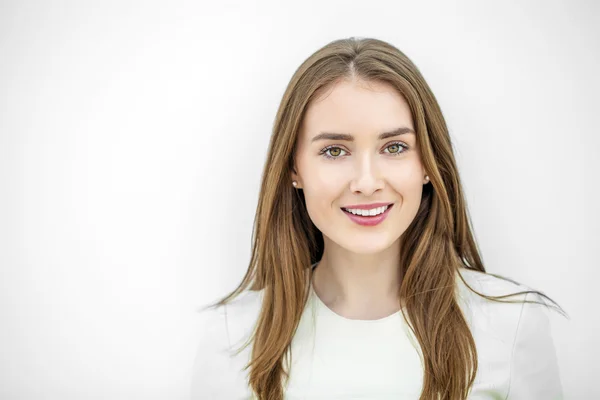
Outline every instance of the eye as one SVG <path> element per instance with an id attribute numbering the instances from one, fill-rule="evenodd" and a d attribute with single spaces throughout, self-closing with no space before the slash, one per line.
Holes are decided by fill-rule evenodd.
<path id="1" fill-rule="evenodd" d="M 331 145 L 321 150 L 319 154 L 324 156 L 329 159 L 335 160 L 336 159 L 342 158 L 341 151 L 345 152 L 347 151 L 336 145 Z M 392 150 L 387 152 L 393 156 L 405 153 L 408 148 L 407 145 L 401 142 L 392 142 L 385 147 L 385 149 L 390 149 Z"/>
<path id="2" fill-rule="evenodd" d="M 388 149 L 392 148 L 397 149 L 391 152 L 389 153 L 394 155 L 404 153 L 408 148 L 409 147 L 405 144 L 401 142 L 394 142 L 385 147 Z"/>
<path id="3" fill-rule="evenodd" d="M 334 146 L 333 145 L 327 147 L 322 150 L 319 154 L 324 155 L 326 158 L 331 159 L 335 159 L 340 158 L 340 156 L 339 152 L 342 151 L 346 151 L 341 148 L 342 147 Z M 327 152 L 331 152 L 328 155 Z"/>

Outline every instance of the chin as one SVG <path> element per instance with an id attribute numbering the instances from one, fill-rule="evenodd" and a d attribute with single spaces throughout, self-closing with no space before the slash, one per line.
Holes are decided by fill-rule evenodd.
<path id="1" fill-rule="evenodd" d="M 356 237 L 356 239 L 342 244 L 340 245 L 348 250 L 347 251 L 358 254 L 365 255 L 376 254 L 384 251 L 390 247 L 395 241 L 383 240 L 378 240 L 375 237 L 371 239 L 365 240 L 360 240 L 360 237 Z"/>

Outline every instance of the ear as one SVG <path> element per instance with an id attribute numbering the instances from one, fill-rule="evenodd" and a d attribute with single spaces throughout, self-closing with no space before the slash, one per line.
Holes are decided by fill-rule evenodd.
<path id="1" fill-rule="evenodd" d="M 297 183 L 298 184 L 294 187 L 297 188 L 301 188 L 301 184 L 300 179 L 299 179 L 297 174 L 296 173 L 292 173 L 291 175 L 290 184 L 291 185 L 293 181 L 296 181 Z"/>
<path id="2" fill-rule="evenodd" d="M 294 180 L 295 181 L 297 182 L 297 184 L 295 187 L 296 189 L 301 188 L 301 182 L 296 171 L 295 166 L 292 170 L 290 178 L 290 186 Z"/>
<path id="3" fill-rule="evenodd" d="M 424 177 L 423 184 L 427 184 L 430 183 L 431 179 L 427 172 L 425 170 L 423 175 Z"/>

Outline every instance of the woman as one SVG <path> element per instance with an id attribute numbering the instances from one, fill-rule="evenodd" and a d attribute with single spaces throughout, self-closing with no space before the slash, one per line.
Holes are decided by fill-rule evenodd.
<path id="1" fill-rule="evenodd" d="M 203 311 L 206 324 L 194 368 L 191 396 L 195 399 L 515 399 L 561 399 L 562 391 L 547 309 L 542 293 L 497 275 L 486 273 L 473 236 L 449 134 L 438 103 L 416 66 L 400 50 L 381 40 L 353 38 L 331 42 L 310 56 L 294 74 L 284 95 L 277 114 L 264 171 L 254 227 L 252 256 L 246 275 L 235 291 Z M 499 300 L 511 295 L 517 300 Z"/>

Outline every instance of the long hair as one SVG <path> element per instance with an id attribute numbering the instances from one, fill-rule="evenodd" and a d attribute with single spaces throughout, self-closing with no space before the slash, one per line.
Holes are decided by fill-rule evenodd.
<path id="1" fill-rule="evenodd" d="M 403 95 L 410 107 L 422 160 L 431 182 L 423 187 L 422 199 L 416 216 L 403 235 L 400 265 L 403 277 L 399 291 L 399 300 L 404 304 L 402 315 L 417 339 L 422 350 L 424 366 L 423 388 L 419 400 L 440 399 L 461 400 L 466 398 L 475 379 L 478 365 L 476 345 L 455 296 L 455 272 L 461 267 L 486 273 L 473 233 L 446 123 L 436 99 L 418 69 L 404 53 L 390 44 L 377 39 L 353 37 L 332 41 L 307 58 L 294 73 L 279 105 L 269 145 L 254 222 L 251 257 L 247 271 L 238 287 L 222 299 L 207 307 L 218 307 L 226 304 L 245 291 L 263 291 L 261 309 L 252 334 L 238 352 L 252 343 L 250 362 L 243 369 L 248 370 L 249 386 L 258 400 L 282 400 L 284 395 L 283 379 L 289 379 L 289 369 L 284 368 L 284 358 L 288 358 L 292 340 L 310 293 L 307 284 L 312 278 L 312 264 L 320 260 L 324 250 L 323 235 L 312 222 L 307 211 L 303 191 L 290 185 L 299 130 L 308 104 L 330 86 L 347 78 L 387 82 Z M 499 296 L 489 296 L 472 289 L 459 274 L 466 286 L 479 295 L 495 302 L 505 297 L 531 293 L 536 293 L 557 304 L 542 292 L 530 290 Z M 496 274 L 489 274 L 498 278 L 516 282 Z"/>

